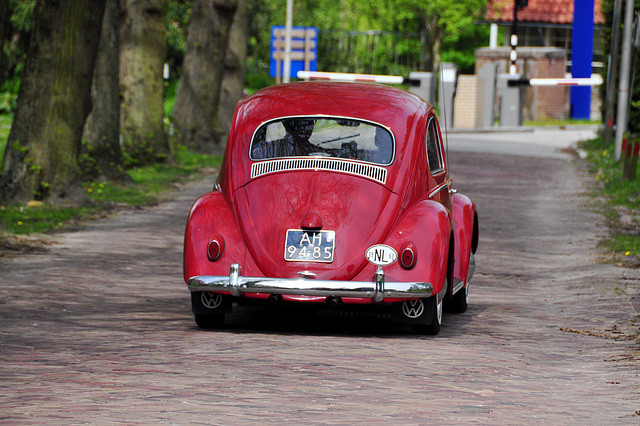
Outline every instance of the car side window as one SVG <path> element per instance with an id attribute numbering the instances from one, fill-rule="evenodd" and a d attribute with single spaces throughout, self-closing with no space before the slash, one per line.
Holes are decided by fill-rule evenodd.
<path id="1" fill-rule="evenodd" d="M 431 118 L 427 127 L 427 152 L 429 167 L 431 174 L 434 175 L 443 171 L 444 167 L 442 157 L 441 146 L 438 134 L 436 122 L 435 118 Z"/>

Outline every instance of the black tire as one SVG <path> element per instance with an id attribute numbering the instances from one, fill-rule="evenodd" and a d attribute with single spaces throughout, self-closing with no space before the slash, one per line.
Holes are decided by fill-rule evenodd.
<path id="1" fill-rule="evenodd" d="M 463 289 L 459 290 L 456 294 L 452 296 L 450 301 L 447 307 L 449 312 L 456 313 L 465 313 L 468 307 L 469 287 L 468 283 Z"/>
<path id="2" fill-rule="evenodd" d="M 224 323 L 225 318 L 225 314 L 224 313 L 220 314 L 195 314 L 195 321 L 198 326 L 203 329 L 213 329 L 221 327 Z"/>
<path id="3" fill-rule="evenodd" d="M 209 329 L 218 328 L 223 325 L 225 318 L 225 314 L 232 312 L 230 296 L 213 293 L 203 292 L 191 292 L 192 311 L 194 314 L 196 324 L 203 329 Z"/>
<path id="4" fill-rule="evenodd" d="M 415 334 L 426 335 L 437 335 L 440 331 L 442 320 L 442 314 L 443 310 L 442 301 L 438 303 L 437 296 L 433 296 L 427 299 L 423 299 L 427 306 L 429 321 L 431 323 L 425 324 L 416 323 L 412 324 L 412 329 Z"/>

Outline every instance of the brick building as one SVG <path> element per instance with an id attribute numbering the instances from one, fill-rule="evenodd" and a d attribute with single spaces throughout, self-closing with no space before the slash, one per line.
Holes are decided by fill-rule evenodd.
<path id="1" fill-rule="evenodd" d="M 571 75 L 571 43 L 574 7 L 574 0 L 528 0 L 528 5 L 522 9 L 518 9 L 517 19 L 518 51 L 517 71 L 529 78 L 559 78 Z M 484 48 L 476 50 L 476 73 L 486 61 L 499 63 L 500 72 L 508 72 L 508 67 L 514 7 L 514 0 L 489 0 L 484 20 L 494 26 L 493 37 L 490 48 Z M 558 87 L 526 88 L 524 118 L 532 120 L 543 120 L 547 118 L 564 118 L 568 117 L 569 89 Z M 595 73 L 602 65 L 602 46 L 599 26 L 604 25 L 604 16 L 601 11 L 601 0 L 594 0 L 594 21 L 595 27 L 593 65 Z M 592 118 L 599 118 L 598 105 L 600 101 L 597 86 L 592 93 Z M 503 47 L 498 47 L 496 26 L 503 28 Z"/>

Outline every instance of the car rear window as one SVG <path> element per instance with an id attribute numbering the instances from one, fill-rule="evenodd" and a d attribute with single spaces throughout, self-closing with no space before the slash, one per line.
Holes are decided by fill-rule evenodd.
<path id="1" fill-rule="evenodd" d="M 289 157 L 312 157 L 316 156 L 352 159 L 384 165 L 388 165 L 393 161 L 394 153 L 394 137 L 388 129 L 376 123 L 354 119 L 318 117 L 290 117 L 271 121 L 262 125 L 255 133 L 250 147 L 250 159 L 255 160 Z"/>

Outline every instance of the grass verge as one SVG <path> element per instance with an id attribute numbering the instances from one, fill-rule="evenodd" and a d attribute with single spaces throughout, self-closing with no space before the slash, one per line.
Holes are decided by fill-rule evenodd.
<path id="1" fill-rule="evenodd" d="M 613 260 L 636 267 L 640 266 L 640 172 L 636 173 L 636 180 L 631 181 L 624 178 L 620 164 L 614 160 L 614 142 L 605 145 L 601 136 L 593 139 L 582 142 L 579 147 L 587 153 L 587 159 L 591 165 L 590 170 L 595 181 L 595 194 L 603 200 L 602 207 L 610 229 L 610 237 L 601 243 L 613 254 Z"/>
<path id="2" fill-rule="evenodd" d="M 563 128 L 568 126 L 585 125 L 599 125 L 602 123 L 599 121 L 595 121 L 584 119 L 575 120 L 573 119 L 547 119 L 545 120 L 524 120 L 523 126 L 536 126 L 540 127 L 549 126 L 557 126 Z"/>
<path id="3" fill-rule="evenodd" d="M 80 221 L 95 217 L 103 216 L 113 210 L 152 205 L 164 197 L 175 184 L 187 181 L 205 170 L 219 166 L 222 157 L 209 155 L 195 154 L 181 147 L 178 151 L 175 164 L 156 164 L 149 166 L 132 169 L 128 171 L 134 183 L 130 185 L 123 185 L 107 182 L 90 182 L 83 184 L 88 195 L 93 202 L 91 206 L 74 208 L 51 207 L 37 202 L 31 202 L 24 206 L 0 207 L 0 216 L 6 227 L 9 235 L 20 235 L 50 232 L 76 224 Z"/>

